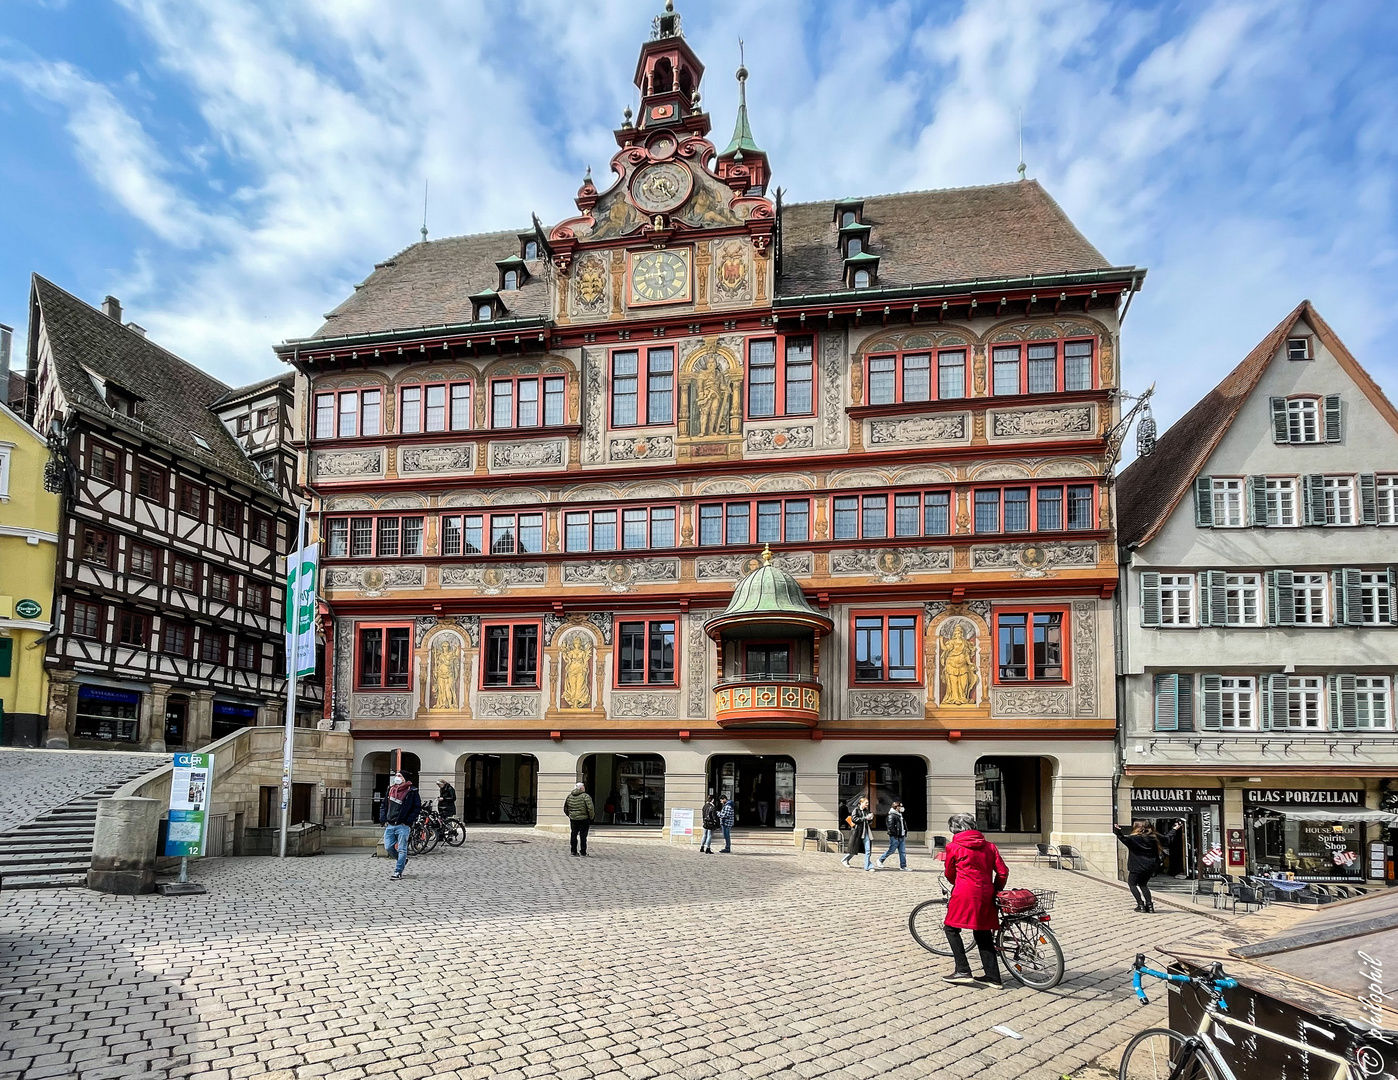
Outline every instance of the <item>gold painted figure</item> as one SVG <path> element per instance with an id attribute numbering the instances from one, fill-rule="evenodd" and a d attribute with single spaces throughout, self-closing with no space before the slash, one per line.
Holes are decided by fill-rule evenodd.
<path id="1" fill-rule="evenodd" d="M 458 643 L 452 637 L 441 637 L 432 648 L 431 708 L 438 710 L 459 710 L 460 650 Z"/>
<path id="2" fill-rule="evenodd" d="M 942 682 L 944 689 L 942 704 L 952 706 L 973 705 L 978 678 L 975 662 L 975 642 L 966 638 L 964 627 L 959 624 L 955 628 L 951 638 L 942 645 Z"/>
<path id="3" fill-rule="evenodd" d="M 562 697 L 566 708 L 585 709 L 591 707 L 590 669 L 593 650 L 587 635 L 582 633 L 573 633 L 566 639 L 560 656 L 562 668 Z"/>
<path id="4" fill-rule="evenodd" d="M 724 434 L 728 432 L 728 387 L 717 353 L 700 360 L 694 386 L 697 408 L 698 435 L 705 436 Z"/>

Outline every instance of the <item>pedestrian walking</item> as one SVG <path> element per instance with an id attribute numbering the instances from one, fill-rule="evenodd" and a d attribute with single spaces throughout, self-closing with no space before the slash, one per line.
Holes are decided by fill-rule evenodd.
<path id="1" fill-rule="evenodd" d="M 595 807 L 592 799 L 586 792 L 584 783 L 578 782 L 565 801 L 564 810 L 570 822 L 570 851 L 573 856 L 587 857 L 587 838 L 590 825 L 595 815 Z"/>
<path id="2" fill-rule="evenodd" d="M 1125 826 L 1115 824 L 1112 828 L 1118 839 L 1128 850 L 1128 884 L 1136 903 L 1135 911 L 1139 913 L 1154 913 L 1153 900 L 1149 885 L 1150 880 L 1159 870 L 1163 860 L 1164 848 L 1174 841 L 1184 824 L 1183 820 L 1177 820 L 1169 833 L 1162 837 L 1148 821 L 1136 821 L 1128 832 Z"/>
<path id="3" fill-rule="evenodd" d="M 724 846 L 719 853 L 731 853 L 731 831 L 735 821 L 736 809 L 731 795 L 725 798 L 719 813 L 719 822 L 724 840 Z"/>
<path id="4" fill-rule="evenodd" d="M 886 861 L 896 850 L 899 856 L 900 870 L 909 871 L 906 853 L 906 839 L 908 831 L 904 814 L 904 807 L 901 801 L 894 801 L 886 818 L 886 829 L 889 840 L 889 848 L 878 860 L 878 865 L 881 869 Z"/>
<path id="5" fill-rule="evenodd" d="M 415 787 L 400 773 L 393 773 L 386 797 L 380 804 L 384 827 L 383 847 L 391 855 L 396 855 L 396 865 L 390 880 L 398 880 L 402 878 L 408 856 L 408 849 L 411 827 L 416 821 L 422 807 L 421 798 Z"/>
<path id="6" fill-rule="evenodd" d="M 1002 989 L 1003 983 L 994 944 L 995 931 L 1000 928 L 995 898 L 1008 881 L 1008 870 L 996 847 L 977 830 L 975 818 L 960 813 L 949 818 L 949 830 L 953 835 L 946 849 L 944 874 L 953 886 L 944 922 L 944 930 L 955 961 L 954 971 L 944 979 L 948 982 Z M 963 928 L 971 930 L 979 953 L 984 975 L 972 976 L 962 935 Z"/>
<path id="7" fill-rule="evenodd" d="M 720 814 L 717 804 L 716 796 L 710 793 L 701 810 L 701 819 L 703 830 L 700 849 L 700 853 L 713 853 L 712 846 L 713 835 L 721 826 Z"/>
<path id="8" fill-rule="evenodd" d="M 872 828 L 874 817 L 868 798 L 861 796 L 845 820 L 852 830 L 849 853 L 842 858 L 842 865 L 848 867 L 853 856 L 863 851 L 864 856 L 864 870 L 871 872 L 875 869 L 872 863 Z"/>
<path id="9" fill-rule="evenodd" d="M 457 795 L 454 786 L 445 780 L 438 780 L 438 811 L 443 818 L 455 817 L 457 812 Z"/>

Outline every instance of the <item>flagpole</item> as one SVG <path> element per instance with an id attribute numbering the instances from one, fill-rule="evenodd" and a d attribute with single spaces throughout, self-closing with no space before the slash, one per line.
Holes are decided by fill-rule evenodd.
<path id="1" fill-rule="evenodd" d="M 284 606 L 287 623 L 286 648 L 287 697 L 285 721 L 279 850 L 279 857 L 285 859 L 286 855 L 294 750 L 294 729 L 299 661 L 300 637 L 299 600 L 301 591 L 299 578 L 302 570 L 302 550 L 305 544 L 306 506 L 303 502 L 299 509 L 297 528 L 292 551 L 288 554 L 288 581 Z"/>

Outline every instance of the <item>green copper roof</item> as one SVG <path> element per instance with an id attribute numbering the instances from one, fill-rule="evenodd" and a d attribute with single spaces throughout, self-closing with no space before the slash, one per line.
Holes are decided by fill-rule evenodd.
<path id="1" fill-rule="evenodd" d="M 745 94 L 746 68 L 740 68 L 739 79 L 740 101 L 733 136 L 729 144 L 719 156 L 726 157 L 741 150 L 745 154 L 765 154 L 755 143 L 749 122 Z"/>
<path id="2" fill-rule="evenodd" d="M 763 552 L 761 565 L 739 581 L 725 611 L 709 622 L 710 632 L 727 627 L 797 623 L 821 632 L 828 632 L 833 625 L 830 619 L 807 601 L 799 583 L 791 574 L 772 564 L 772 552 L 768 549 Z"/>

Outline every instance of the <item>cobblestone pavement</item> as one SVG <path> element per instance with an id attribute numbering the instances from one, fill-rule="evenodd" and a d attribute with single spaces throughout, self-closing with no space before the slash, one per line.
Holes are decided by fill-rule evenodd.
<path id="1" fill-rule="evenodd" d="M 164 754 L 3 748 L 0 752 L 0 831 L 13 828 L 57 806 L 95 790 L 121 782 L 136 774 L 154 769 L 169 759 Z"/>
<path id="2" fill-rule="evenodd" d="M 1179 912 L 1133 917 L 1128 893 L 1103 882 L 1067 872 L 1013 865 L 1013 882 L 1060 890 L 1053 923 L 1068 956 L 1068 976 L 1054 992 L 992 991 L 944 984 L 950 962 L 924 952 L 909 937 L 905 920 L 914 903 L 935 892 L 933 863 L 925 854 L 914 857 L 915 873 L 841 871 L 833 855 L 758 853 L 710 856 L 640 838 L 596 839 L 589 859 L 570 858 L 564 840 L 526 830 L 472 830 L 464 847 L 411 860 L 405 881 L 388 881 L 390 865 L 361 854 L 331 854 L 303 860 L 221 859 L 200 862 L 193 876 L 210 890 L 198 897 L 108 897 L 81 890 L 5 895 L 0 905 L 0 1003 L 11 1024 L 0 1032 L 0 1077 L 40 1077 L 356 1078 L 653 1078 L 972 1077 L 988 1080 L 1056 1080 L 1164 1017 L 1164 1008 L 1136 1006 L 1125 973 L 1133 955 L 1203 927 L 1203 916 Z M 990 1030 L 1004 1024 L 1023 1039 Z"/>

